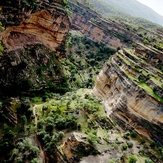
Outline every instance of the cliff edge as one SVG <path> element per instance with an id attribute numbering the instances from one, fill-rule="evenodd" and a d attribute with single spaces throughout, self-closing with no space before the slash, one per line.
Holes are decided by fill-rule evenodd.
<path id="1" fill-rule="evenodd" d="M 135 48 L 131 50 L 125 49 L 118 51 L 117 54 L 112 57 L 111 58 L 100 73 L 97 78 L 95 86 L 93 90 L 94 94 L 95 94 L 103 99 L 104 107 L 107 112 L 108 116 L 112 117 L 118 124 L 124 128 L 134 129 L 139 133 L 147 138 L 155 140 L 158 144 L 163 145 L 162 137 L 163 133 L 163 110 L 162 112 L 163 104 L 163 84 L 162 86 L 163 73 L 162 69 L 163 61 L 162 52 L 155 49 L 152 49 L 141 44 L 137 44 Z"/>

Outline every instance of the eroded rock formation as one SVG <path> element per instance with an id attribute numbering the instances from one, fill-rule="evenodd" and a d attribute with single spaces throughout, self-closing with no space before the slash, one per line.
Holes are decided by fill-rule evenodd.
<path id="1" fill-rule="evenodd" d="M 119 47 L 125 47 L 130 45 L 134 42 L 142 42 L 142 38 L 134 32 L 127 29 L 121 24 L 114 22 L 110 20 L 103 19 L 101 15 L 87 7 L 81 4 L 79 4 L 77 5 L 71 2 L 69 2 L 70 8 L 72 9 L 73 13 L 72 24 L 72 28 L 79 30 L 87 37 L 93 41 L 102 42 L 108 46 L 112 48 L 116 49 Z"/>
<path id="2" fill-rule="evenodd" d="M 51 3 L 47 1 L 19 1 L 21 0 L 0 2 L 1 10 L 2 8 L 0 20 L 5 29 L 1 34 L 1 40 L 5 48 L 3 54 L 0 58 L 0 87 L 2 91 L 10 93 L 17 91 L 37 90 L 54 86 L 63 78 L 63 73 L 61 69 L 58 61 L 61 57 L 64 51 L 64 45 L 66 38 L 66 36 L 70 28 L 70 21 L 62 6 L 60 5 L 61 1 L 57 1 L 57 3 Z"/>
<path id="3" fill-rule="evenodd" d="M 35 44 L 40 43 L 51 49 L 52 51 L 56 51 L 56 49 L 65 39 L 70 27 L 70 22 L 68 17 L 64 10 L 58 7 L 55 7 L 54 2 L 53 4 L 49 4 L 45 1 L 37 1 L 39 2 L 33 4 L 33 8 L 28 6 L 24 4 L 20 1 L 16 1 L 14 5 L 11 3 L 7 2 L 3 4 L 2 9 L 2 16 L 1 20 L 4 25 L 7 29 L 1 34 L 2 40 L 5 46 L 8 50 L 9 51 L 24 47 L 27 44 Z M 15 5 L 17 2 L 19 4 Z"/>
<path id="4" fill-rule="evenodd" d="M 87 136 L 87 135 L 82 133 L 78 133 L 74 132 L 67 140 L 64 144 L 62 148 L 62 150 L 66 157 L 68 158 L 69 162 L 70 163 L 76 163 L 80 161 L 80 157 L 83 155 L 84 156 L 92 155 L 99 153 L 98 151 L 85 140 Z"/>
<path id="5" fill-rule="evenodd" d="M 163 72 L 160 68 L 163 63 L 162 53 L 155 49 L 151 49 L 140 44 L 137 44 L 135 50 L 129 50 L 125 49 L 117 52 L 108 62 L 98 76 L 94 89 L 94 94 L 95 94 L 103 99 L 106 112 L 107 110 L 108 116 L 112 117 L 117 123 L 125 128 L 135 129 L 139 133 L 150 139 L 154 139 L 158 144 L 163 145 L 163 128 L 163 87 L 162 82 L 163 76 Z"/>

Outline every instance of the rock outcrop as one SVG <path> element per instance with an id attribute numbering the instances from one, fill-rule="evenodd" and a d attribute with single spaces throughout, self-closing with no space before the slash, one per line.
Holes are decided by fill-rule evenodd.
<path id="1" fill-rule="evenodd" d="M 67 140 L 64 144 L 62 148 L 62 150 L 66 157 L 68 158 L 69 162 L 70 163 L 76 163 L 80 161 L 80 157 L 89 156 L 87 155 L 92 155 L 99 153 L 97 150 L 86 141 L 86 138 L 88 135 L 82 133 L 78 133 L 74 132 L 71 136 L 71 137 L 67 139 Z"/>
<path id="2" fill-rule="evenodd" d="M 155 140 L 158 144 L 163 145 L 163 107 L 163 72 L 162 68 L 163 62 L 163 53 L 155 49 L 151 49 L 140 44 L 136 44 L 135 50 L 128 50 L 126 49 L 118 51 L 108 62 L 98 76 L 93 92 L 99 97 L 103 98 L 104 104 L 105 109 L 110 117 L 111 117 L 120 125 L 125 128 L 133 129 L 147 138 Z"/>
<path id="3" fill-rule="evenodd" d="M 82 4 L 79 4 L 77 5 L 71 2 L 69 2 L 70 7 L 73 12 L 72 24 L 72 28 L 79 30 L 87 37 L 92 40 L 98 42 L 102 42 L 108 46 L 114 49 L 116 49 L 119 47 L 125 47 L 130 45 L 134 42 L 141 42 L 143 41 L 142 38 L 133 31 L 131 31 L 125 27 L 121 24 L 119 24 L 110 20 L 103 19 L 101 15 L 87 7 Z"/>
<path id="4" fill-rule="evenodd" d="M 69 0 L 69 5 L 73 13 L 72 20 L 72 28 L 78 30 L 88 38 L 92 40 L 97 42 L 101 42 L 110 47 L 116 50 L 117 49 L 125 47 L 130 47 L 133 43 L 137 42 L 141 43 L 147 40 L 147 42 L 152 42 L 153 46 L 154 44 L 156 49 L 157 47 L 157 43 L 159 43 L 159 40 L 163 38 L 163 34 L 161 29 L 155 30 L 151 30 L 138 26 L 137 27 L 127 23 L 123 22 L 121 22 L 107 18 L 103 18 L 100 14 L 96 12 L 89 7 L 80 3 L 74 3 L 70 1 Z"/>
<path id="5" fill-rule="evenodd" d="M 5 29 L 1 34 L 1 40 L 5 49 L 3 53 L 0 58 L 0 87 L 2 91 L 11 93 L 16 91 L 39 90 L 43 88 L 47 88 L 57 85 L 63 77 L 63 73 L 61 69 L 58 61 L 64 53 L 64 45 L 66 38 L 66 36 L 70 28 L 70 21 L 68 16 L 61 5 L 61 1 L 56 1 L 56 3 L 51 3 L 47 1 L 23 1 L 17 0 L 11 1 L 7 0 L 7 1 L 0 2 L 1 10 L 1 15 L 0 20 Z"/>

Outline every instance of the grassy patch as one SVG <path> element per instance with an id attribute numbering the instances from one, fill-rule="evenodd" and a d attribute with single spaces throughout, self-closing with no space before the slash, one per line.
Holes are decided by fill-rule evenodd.
<path id="1" fill-rule="evenodd" d="M 146 83 L 142 82 L 143 83 L 138 83 L 138 85 L 146 91 L 146 92 L 157 100 L 161 102 L 163 102 L 163 98 L 162 98 L 156 94 L 153 90 L 153 89 L 150 88 Z"/>

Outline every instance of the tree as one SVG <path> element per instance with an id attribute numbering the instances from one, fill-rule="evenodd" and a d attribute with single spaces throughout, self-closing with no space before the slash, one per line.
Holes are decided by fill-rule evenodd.
<path id="1" fill-rule="evenodd" d="M 133 155 L 129 156 L 128 162 L 131 163 L 136 163 L 137 162 L 137 158 Z"/>
<path id="2" fill-rule="evenodd" d="M 62 6 L 67 6 L 68 4 L 67 0 L 62 0 Z"/>
<path id="3" fill-rule="evenodd" d="M 145 40 L 143 41 L 145 45 L 149 44 L 149 41 L 147 39 L 143 39 Z"/>

